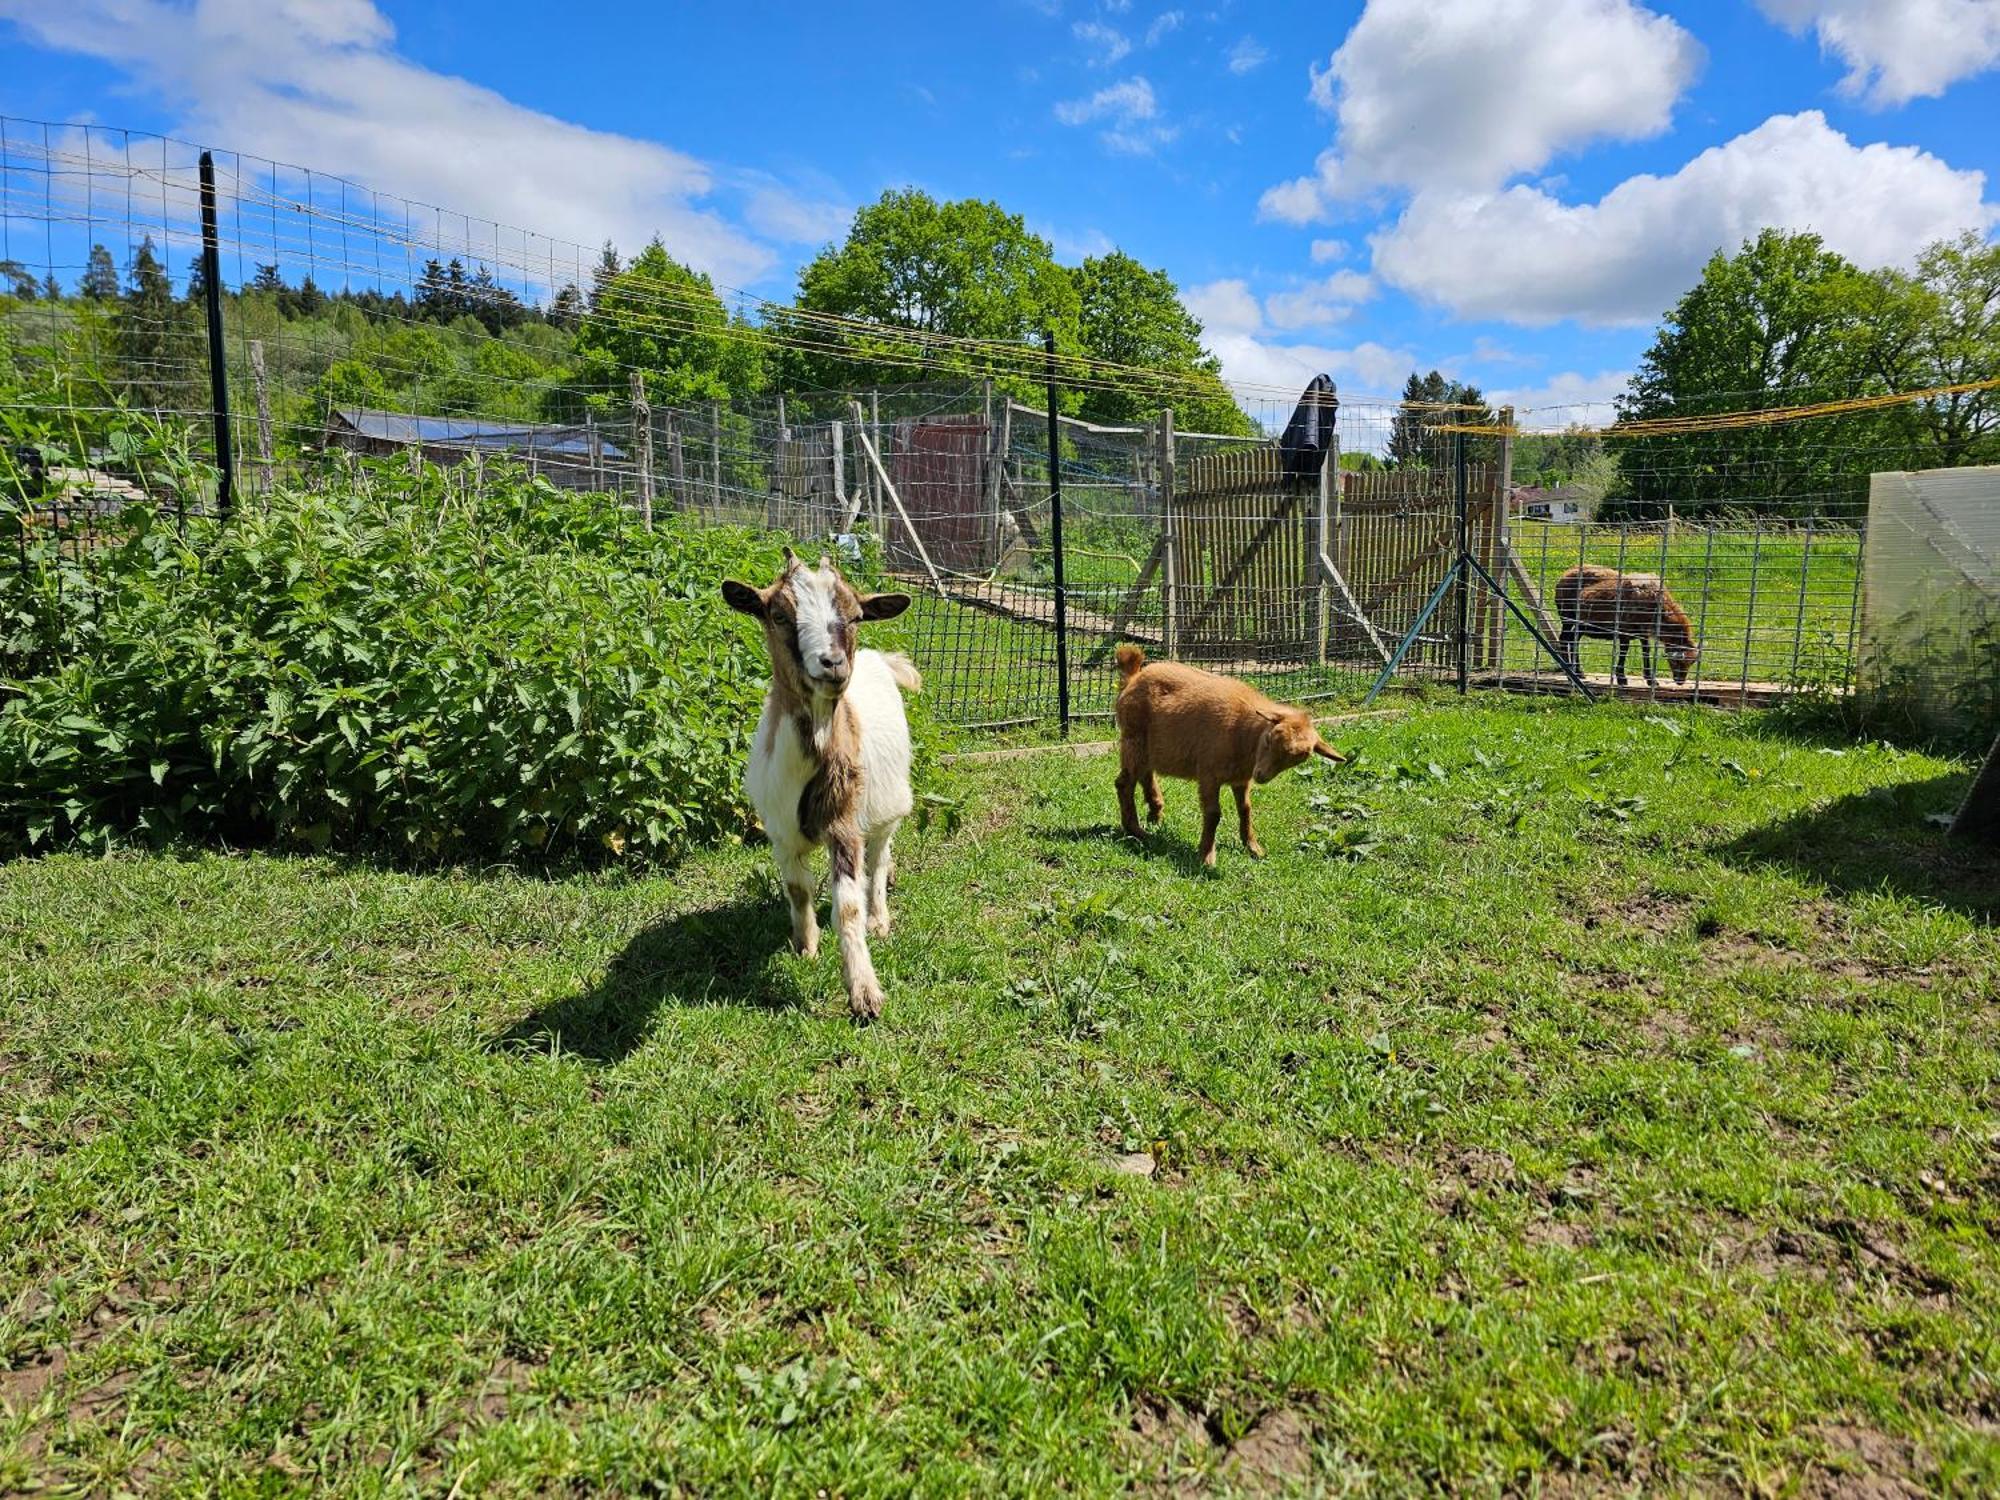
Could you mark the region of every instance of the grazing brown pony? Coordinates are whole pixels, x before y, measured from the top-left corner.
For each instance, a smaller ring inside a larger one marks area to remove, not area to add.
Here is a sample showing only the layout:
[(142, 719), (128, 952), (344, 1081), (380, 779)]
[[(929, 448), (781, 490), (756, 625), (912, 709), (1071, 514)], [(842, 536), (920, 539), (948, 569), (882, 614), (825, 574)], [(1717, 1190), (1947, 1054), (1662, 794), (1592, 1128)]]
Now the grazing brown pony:
[(1121, 769), (1116, 782), (1123, 829), (1130, 838), (1141, 838), (1134, 792), (1143, 787), (1151, 823), (1160, 822), (1164, 806), (1156, 774), (1197, 781), (1203, 814), (1200, 856), (1204, 866), (1214, 867), (1222, 785), (1234, 789), (1242, 843), (1254, 859), (1264, 856), (1253, 829), (1249, 789), (1316, 755), (1338, 762), (1347, 758), (1324, 742), (1307, 710), (1280, 704), (1239, 681), (1170, 661), (1149, 663), (1138, 646), (1120, 643), (1115, 652), (1122, 683), (1114, 709), (1120, 732)]
[(1643, 669), (1648, 685), (1657, 686), (1652, 647), (1654, 637), (1660, 640), (1676, 684), (1685, 683), (1690, 666), (1700, 654), (1689, 618), (1656, 574), (1625, 573), (1603, 566), (1584, 564), (1566, 571), (1556, 583), (1556, 612), (1561, 624), (1561, 647), (1572, 669), (1578, 671), (1578, 641), (1581, 636), (1610, 639), (1616, 644), (1614, 679), (1618, 686), (1627, 685), (1626, 657), (1632, 640), (1640, 641)]

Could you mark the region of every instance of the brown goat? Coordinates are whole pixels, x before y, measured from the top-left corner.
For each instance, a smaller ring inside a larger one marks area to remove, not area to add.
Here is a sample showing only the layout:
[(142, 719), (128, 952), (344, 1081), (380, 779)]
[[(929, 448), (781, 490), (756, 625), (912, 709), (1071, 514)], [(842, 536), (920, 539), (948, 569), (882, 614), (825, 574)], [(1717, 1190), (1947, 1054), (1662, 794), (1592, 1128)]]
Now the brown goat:
[(1241, 682), (1173, 662), (1147, 663), (1142, 649), (1125, 643), (1115, 651), (1122, 684), (1114, 709), (1120, 732), (1121, 769), (1117, 781), (1123, 830), (1130, 837), (1141, 838), (1134, 791), (1143, 784), (1150, 822), (1159, 823), (1164, 808), (1157, 774), (1192, 780), (1199, 786), (1204, 821), (1200, 852), (1204, 865), (1214, 867), (1222, 785), (1233, 787), (1243, 844), (1254, 858), (1264, 854), (1253, 833), (1249, 789), (1316, 754), (1337, 762), (1346, 758), (1323, 741), (1307, 711), (1277, 703)]
[(1654, 637), (1660, 640), (1676, 683), (1684, 683), (1699, 650), (1689, 618), (1656, 574), (1622, 573), (1612, 568), (1587, 564), (1567, 570), (1558, 580), (1555, 592), (1557, 614), (1562, 626), (1561, 647), (1573, 670), (1578, 670), (1578, 641), (1581, 636), (1610, 639), (1615, 643), (1614, 680), (1619, 687), (1627, 684), (1627, 656), (1632, 639), (1640, 641), (1643, 670), (1648, 684), (1657, 687), (1652, 645)]

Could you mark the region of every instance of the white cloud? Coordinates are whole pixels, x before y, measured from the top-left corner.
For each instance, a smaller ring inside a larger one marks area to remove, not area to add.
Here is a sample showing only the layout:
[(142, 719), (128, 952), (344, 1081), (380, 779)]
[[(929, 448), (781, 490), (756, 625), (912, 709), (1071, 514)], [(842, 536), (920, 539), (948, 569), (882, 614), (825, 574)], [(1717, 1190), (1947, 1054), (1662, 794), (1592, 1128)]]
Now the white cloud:
[(1184, 293), (1183, 302), (1203, 326), (1203, 344), (1221, 360), (1223, 377), (1253, 409), (1279, 401), (1279, 393), (1300, 389), (1316, 374), (1327, 373), (1339, 380), (1356, 379), (1372, 391), (1398, 390), (1415, 361), (1413, 354), (1369, 341), (1345, 348), (1308, 343), (1283, 343), (1265, 337), (1264, 311), (1244, 280), (1231, 278), (1192, 287)]
[(1132, 51), (1131, 41), (1117, 29), (1098, 21), (1078, 21), (1072, 27), (1073, 35), (1092, 49), (1093, 55), (1090, 60), (1091, 66), (1114, 66)]
[(1054, 108), (1055, 117), (1063, 124), (1074, 126), (1105, 118), (1126, 122), (1151, 119), (1157, 115), (1157, 101), (1150, 83), (1143, 77), (1134, 77), (1101, 89), (1088, 98), (1058, 102)]
[(1231, 278), (1188, 288), (1183, 295), (1184, 304), (1210, 335), (1234, 332), (1256, 332), (1262, 325), (1262, 312), (1259, 302), (1243, 280)]
[(1313, 239), (1310, 245), (1310, 258), (1314, 264), (1322, 264), (1344, 259), (1348, 252), (1349, 247), (1344, 241), (1337, 239)]
[(1169, 10), (1159, 15), (1149, 26), (1144, 36), (1145, 46), (1152, 47), (1158, 45), (1166, 36), (1179, 29), (1185, 18), (1181, 10)]
[(1044, 224), (1031, 224), (1029, 228), (1049, 242), (1054, 257), (1063, 264), (1076, 265), (1085, 259), (1107, 255), (1117, 248), (1115, 242), (1101, 229), (1090, 226), (1076, 232)]
[(1328, 326), (1345, 318), (1355, 305), (1373, 298), (1376, 288), (1371, 278), (1358, 272), (1343, 270), (1294, 290), (1273, 294), (1265, 299), (1265, 313), (1273, 327), (1286, 330)]
[(1487, 392), (1487, 401), (1496, 408), (1513, 406), (1518, 422), (1535, 427), (1594, 421), (1609, 415), (1608, 408), (1630, 381), (1630, 371), (1609, 370), (1590, 375), (1577, 372), (1561, 372), (1539, 386), (1495, 389)]
[(1767, 16), (1797, 35), (1814, 30), (1823, 52), (1836, 55), (1849, 67), (1840, 89), (1876, 108), (1894, 107), (1915, 98), (1939, 96), (1953, 83), (2000, 64), (2000, 0), (1756, 0)]
[(1235, 75), (1245, 75), (1253, 71), (1268, 59), (1269, 53), (1254, 37), (1244, 36), (1229, 49), (1227, 56), (1228, 70)]
[(1318, 185), (1313, 179), (1303, 178), (1272, 186), (1262, 194), (1259, 201), (1259, 218), (1299, 225), (1311, 223), (1324, 216), (1324, 209)]
[(1136, 77), (1102, 88), (1088, 98), (1058, 102), (1054, 107), (1055, 117), (1065, 125), (1078, 126), (1098, 121), (1108, 124), (1099, 137), (1109, 150), (1123, 154), (1144, 155), (1176, 138), (1178, 129), (1160, 121), (1158, 104), (1150, 83), (1143, 77)]
[(1702, 49), (1680, 25), (1629, 0), (1371, 0), (1325, 70), (1312, 70), (1311, 97), (1337, 121), (1336, 143), (1318, 157), (1313, 174), (1271, 188), (1259, 204), (1264, 217), (1302, 224), (1324, 216), (1333, 204), (1384, 187), (1490, 190), (1516, 174), (1538, 168), (1559, 152), (1599, 140), (1633, 140), (1657, 135), (1670, 125), (1672, 106), (1699, 70)]
[[(430, 70), (395, 52), (393, 25), (370, 0), (205, 0), (189, 9), (160, 0), (72, 0), (59, 7), (0, 0), (0, 12), (37, 45), (87, 55), (119, 67), (176, 111), (175, 132), (354, 177), (375, 188), (591, 246), (608, 237), (633, 248), (659, 233), (675, 256), (732, 284), (753, 281), (776, 261), (770, 249), (701, 204), (718, 186), (710, 165), (664, 145), (578, 126), (515, 103), (489, 88)], [(769, 196), (758, 211), (769, 220), (783, 217)]]
[(852, 205), (829, 199), (811, 199), (800, 196), (772, 181), (765, 180), (750, 188), (744, 200), (743, 212), (746, 222), (756, 232), (776, 241), (817, 247), (841, 239), (851, 224), (854, 211)]
[(1462, 315), (1540, 324), (1568, 317), (1605, 324), (1648, 322), (1698, 277), (1703, 262), (1717, 250), (1730, 251), (1765, 227), (1817, 231), (1830, 248), (1867, 267), (1906, 263), (1928, 242), (1994, 223), (2000, 212), (1984, 201), (1984, 174), (1955, 168), (1919, 148), (1852, 144), (1816, 111), (1773, 117), (1754, 130), (1704, 152), (1671, 176), (1640, 175), (1626, 180), (1596, 203), (1566, 205), (1540, 189), (1521, 185), (1494, 193), (1418, 193), (1396, 224), (1372, 237), (1375, 272), (1383, 279)]

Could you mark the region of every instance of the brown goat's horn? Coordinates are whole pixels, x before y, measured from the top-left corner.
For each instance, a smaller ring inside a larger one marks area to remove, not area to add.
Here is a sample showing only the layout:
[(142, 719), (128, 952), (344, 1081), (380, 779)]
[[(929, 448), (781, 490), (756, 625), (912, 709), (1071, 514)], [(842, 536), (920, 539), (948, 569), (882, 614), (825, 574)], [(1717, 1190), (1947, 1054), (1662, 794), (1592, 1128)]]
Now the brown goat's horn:
[(1345, 763), (1349, 758), (1329, 745), (1322, 738), (1317, 740), (1314, 749), (1314, 754), (1328, 759), (1337, 763)]

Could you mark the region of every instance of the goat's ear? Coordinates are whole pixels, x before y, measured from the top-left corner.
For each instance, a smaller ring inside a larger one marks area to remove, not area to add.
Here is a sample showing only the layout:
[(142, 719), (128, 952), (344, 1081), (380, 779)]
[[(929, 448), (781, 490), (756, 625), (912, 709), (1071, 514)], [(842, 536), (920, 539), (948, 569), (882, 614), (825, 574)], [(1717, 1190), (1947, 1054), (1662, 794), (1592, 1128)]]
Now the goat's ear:
[(1318, 738), (1315, 744), (1313, 754), (1338, 763), (1345, 763), (1348, 758), (1325, 742), (1323, 738)]
[(1271, 709), (1261, 708), (1257, 710), (1260, 717), (1273, 727), (1280, 727), (1285, 723), (1284, 715), (1280, 712)]
[(762, 620), (766, 615), (766, 604), (761, 592), (744, 583), (733, 579), (727, 579), (722, 584), (721, 591), (726, 603), (735, 610)]
[(911, 596), (905, 593), (882, 593), (865, 597), (861, 603), (861, 618), (865, 621), (877, 621), (891, 619), (903, 613), (912, 603)]

